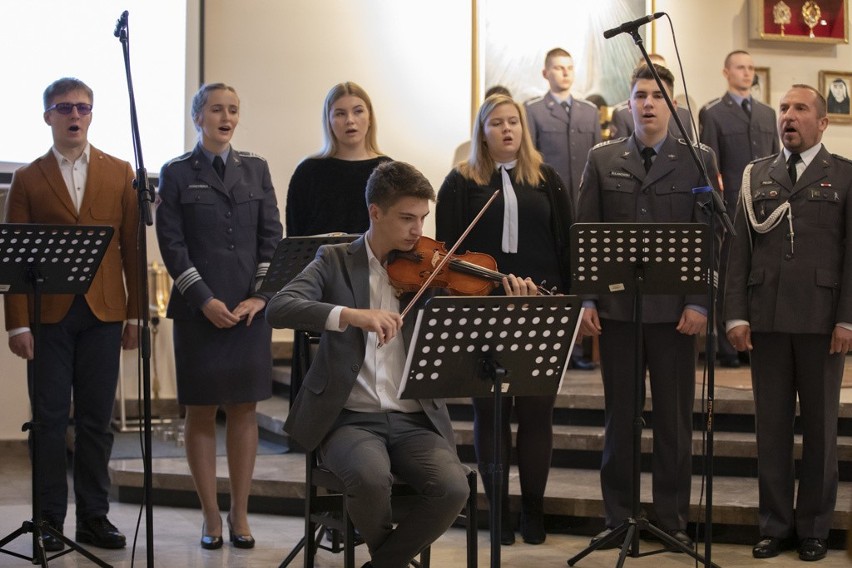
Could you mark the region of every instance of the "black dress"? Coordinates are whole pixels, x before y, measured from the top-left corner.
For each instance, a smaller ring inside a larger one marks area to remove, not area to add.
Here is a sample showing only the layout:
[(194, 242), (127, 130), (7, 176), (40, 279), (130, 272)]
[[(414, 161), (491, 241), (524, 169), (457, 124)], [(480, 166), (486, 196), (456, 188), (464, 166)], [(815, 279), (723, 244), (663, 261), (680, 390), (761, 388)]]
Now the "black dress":
[(335, 232), (358, 234), (366, 232), (369, 226), (369, 218), (365, 195), (366, 182), (377, 165), (392, 159), (386, 156), (381, 156), (370, 159), (351, 161), (334, 158), (308, 158), (299, 164), (291, 177), (286, 204), (286, 231), (288, 237), (313, 235)]

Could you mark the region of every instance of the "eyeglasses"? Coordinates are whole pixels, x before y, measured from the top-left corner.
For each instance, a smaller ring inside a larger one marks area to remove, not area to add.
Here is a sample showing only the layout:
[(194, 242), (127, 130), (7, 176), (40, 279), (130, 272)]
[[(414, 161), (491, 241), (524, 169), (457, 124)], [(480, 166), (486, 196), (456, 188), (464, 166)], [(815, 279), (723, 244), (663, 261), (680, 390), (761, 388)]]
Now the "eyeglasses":
[(60, 114), (65, 115), (69, 115), (75, 107), (81, 116), (89, 115), (92, 111), (93, 105), (86, 103), (70, 103), (64, 102), (55, 104), (46, 109), (46, 113), (52, 110), (56, 110)]

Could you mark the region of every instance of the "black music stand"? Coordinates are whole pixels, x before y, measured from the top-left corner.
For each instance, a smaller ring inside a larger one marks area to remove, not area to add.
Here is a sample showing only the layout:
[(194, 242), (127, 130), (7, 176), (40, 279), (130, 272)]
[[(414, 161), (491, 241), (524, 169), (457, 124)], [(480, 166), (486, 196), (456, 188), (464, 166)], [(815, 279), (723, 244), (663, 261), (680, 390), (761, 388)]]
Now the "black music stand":
[[(617, 567), (621, 568), (627, 555), (637, 557), (669, 551), (685, 552), (701, 563), (705, 559), (696, 552), (654, 525), (642, 514), (640, 501), (642, 412), (643, 406), (642, 387), (645, 375), (642, 363), (642, 301), (645, 294), (701, 295), (706, 293), (710, 280), (710, 252), (713, 245), (709, 226), (701, 223), (577, 223), (570, 228), (571, 255), (573, 264), (572, 292), (587, 294), (633, 294), (634, 300), (635, 346), (635, 392), (633, 426), (632, 501), (631, 516), (606, 536), (592, 543), (566, 562), (571, 566), (596, 549), (616, 542), (623, 536)], [(643, 553), (639, 552), (639, 530), (649, 531), (668, 547)]]
[(399, 393), (400, 398), (410, 399), (470, 397), (492, 397), (494, 402), (494, 463), (490, 464), (493, 494), (490, 513), (491, 567), (500, 567), (500, 539), (503, 466), (501, 459), (502, 396), (532, 396), (555, 395), (559, 391), (578, 329), (581, 302), (577, 296), (497, 296), (477, 297), (433, 297), (418, 313)]
[[(272, 294), (276, 293), (301, 272), (315, 257), (320, 246), (352, 242), (360, 236), (355, 234), (332, 233), (328, 234), (299, 237), (290, 237), (282, 239), (278, 245), (260, 289), (261, 292)], [(320, 335), (307, 332), (301, 333), (294, 329), (294, 340), (292, 354), (289, 393), (289, 405), (292, 405), (300, 389), (309, 364), (308, 352), (312, 338)]]
[[(41, 294), (86, 294), (113, 235), (113, 228), (108, 226), (42, 225), (30, 224), (0, 224), (0, 294), (32, 294), (34, 310), (31, 330), (34, 338), (34, 352), (30, 390), (31, 420), (23, 425), (23, 431), (29, 430), (32, 456), (32, 520), (24, 521), (21, 527), (0, 540), (0, 552), (48, 567), (48, 560), (76, 551), (103, 568), (110, 566), (49, 525), (41, 517), (39, 468), (40, 462), (39, 441), (40, 429), (38, 408), (40, 368), (39, 353), (41, 327)], [(33, 556), (29, 557), (1, 548), (24, 533), (33, 533)], [(69, 548), (48, 558), (44, 549), (42, 536), (45, 532), (63, 541)]]

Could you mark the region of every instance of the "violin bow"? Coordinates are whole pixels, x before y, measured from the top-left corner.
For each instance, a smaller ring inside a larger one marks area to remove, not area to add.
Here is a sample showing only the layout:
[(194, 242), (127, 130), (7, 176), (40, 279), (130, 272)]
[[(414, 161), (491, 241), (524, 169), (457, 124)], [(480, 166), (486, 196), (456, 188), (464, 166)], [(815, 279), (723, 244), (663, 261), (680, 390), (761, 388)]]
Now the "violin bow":
[(477, 214), (462, 234), (453, 245), (439, 264), (435, 267), (430, 275), (417, 292), (400, 315), (403, 319), (441, 270), (445, 267), (452, 257), (459, 246), (482, 217), (484, 213), (497, 197), (501, 190), (495, 190), (493, 194)]

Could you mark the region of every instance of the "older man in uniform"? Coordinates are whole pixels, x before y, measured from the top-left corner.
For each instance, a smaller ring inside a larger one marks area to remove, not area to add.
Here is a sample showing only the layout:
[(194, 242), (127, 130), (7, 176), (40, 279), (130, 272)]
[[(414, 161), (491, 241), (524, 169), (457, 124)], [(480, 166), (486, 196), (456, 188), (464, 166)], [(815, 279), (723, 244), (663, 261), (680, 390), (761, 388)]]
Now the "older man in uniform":
[[(780, 148), (776, 126), (776, 116), (774, 110), (751, 96), (751, 89), (755, 75), (752, 57), (746, 51), (736, 50), (726, 56), (723, 73), (728, 83), (728, 91), (721, 97), (707, 103), (699, 113), (700, 141), (713, 149), (718, 159), (723, 185), (723, 196), (729, 216), (734, 219), (743, 170), (750, 161), (777, 153)], [(718, 317), (718, 358), (721, 365), (727, 367), (739, 367), (740, 363), (737, 352), (726, 339), (723, 318)], [(730, 239), (726, 238), (723, 244), (720, 266), (720, 281), (719, 298), (724, 297), (725, 272)]]
[[(637, 129), (632, 136), (600, 144), (591, 151), (581, 187), (577, 221), (619, 223), (646, 222), (694, 222), (707, 220), (692, 189), (704, 183), (684, 140), (670, 136), (667, 129), (671, 114), (648, 66), (635, 69), (629, 102)], [(643, 334), (642, 358), (649, 373), (654, 404), (652, 469), (653, 473), (653, 503), (659, 527), (686, 546), (692, 546), (692, 541), (686, 533), (691, 489), (691, 454), (696, 352), (694, 336), (705, 329), (707, 320), (707, 296), (649, 295), (644, 302), (642, 318)], [(634, 296), (612, 294), (586, 299), (582, 325), (584, 335), (599, 335), (605, 398), (605, 443), (601, 468), (601, 481), (607, 529), (592, 540), (601, 539), (632, 514), (633, 480), (632, 476), (633, 422), (637, 368), (632, 353), (635, 343)], [(701, 154), (712, 182), (717, 176), (713, 152), (702, 146)], [(666, 67), (654, 66), (671, 94), (674, 78)]]
[[(776, 155), (751, 163), (745, 170), (736, 220), (737, 236), (732, 239), (724, 310), (729, 340), (736, 349), (751, 351), (751, 371), (755, 403), (758, 455), (760, 540), (753, 548), (754, 558), (773, 558), (799, 538), (798, 551), (801, 560), (814, 561), (824, 558), (838, 488), (837, 437), (838, 406), (845, 356), (852, 345), (852, 251), (849, 234), (852, 229), (852, 161), (829, 153), (820, 142), (828, 123), (825, 97), (808, 85), (794, 85), (781, 99), (778, 125), (784, 149)], [(803, 451), (794, 510), (794, 422), (798, 397), (803, 438)]]

